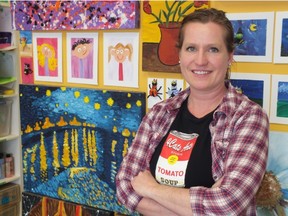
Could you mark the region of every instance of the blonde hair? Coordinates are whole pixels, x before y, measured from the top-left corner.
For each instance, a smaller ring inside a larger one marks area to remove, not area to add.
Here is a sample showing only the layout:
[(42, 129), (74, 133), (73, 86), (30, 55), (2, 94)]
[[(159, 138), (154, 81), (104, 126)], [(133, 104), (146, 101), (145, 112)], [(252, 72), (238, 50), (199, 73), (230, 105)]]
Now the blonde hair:
[(48, 64), (49, 70), (50, 70), (54, 71), (57, 67), (57, 59), (55, 57), (55, 50), (53, 46), (49, 44), (45, 43), (41, 44), (43, 45), (37, 46), (37, 48), (38, 62), (40, 66), (44, 67), (45, 63), (45, 56), (42, 52), (42, 50), (45, 46), (46, 47), (52, 52), (52, 56), (48, 58)]

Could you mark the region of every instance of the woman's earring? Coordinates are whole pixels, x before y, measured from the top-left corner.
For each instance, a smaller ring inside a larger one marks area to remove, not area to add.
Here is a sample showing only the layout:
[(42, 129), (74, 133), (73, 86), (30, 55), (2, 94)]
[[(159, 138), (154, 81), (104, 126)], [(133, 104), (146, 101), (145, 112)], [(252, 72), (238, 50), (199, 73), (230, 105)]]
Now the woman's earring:
[(180, 60), (178, 62), (180, 65)]

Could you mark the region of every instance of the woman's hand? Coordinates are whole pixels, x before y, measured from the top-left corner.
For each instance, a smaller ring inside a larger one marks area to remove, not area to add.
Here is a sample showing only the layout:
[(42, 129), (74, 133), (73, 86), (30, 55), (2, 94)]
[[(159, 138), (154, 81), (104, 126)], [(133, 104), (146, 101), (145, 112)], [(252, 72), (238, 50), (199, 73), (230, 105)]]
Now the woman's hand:
[(159, 186), (159, 185), (154, 178), (150, 172), (151, 171), (146, 170), (142, 172), (137, 173), (139, 174), (133, 178), (131, 182), (133, 188), (136, 192), (138, 194), (141, 196), (145, 197), (149, 197), (149, 191), (153, 188)]

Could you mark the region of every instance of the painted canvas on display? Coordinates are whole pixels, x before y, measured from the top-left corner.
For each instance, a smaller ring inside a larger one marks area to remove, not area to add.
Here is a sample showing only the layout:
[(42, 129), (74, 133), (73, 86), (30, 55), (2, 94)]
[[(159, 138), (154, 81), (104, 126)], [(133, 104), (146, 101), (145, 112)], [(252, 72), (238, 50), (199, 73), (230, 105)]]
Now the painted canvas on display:
[(117, 202), (115, 188), (115, 176), (125, 154), (134, 137), (145, 111), (145, 93), (125, 92), (71, 88), (20, 85), (20, 101), (23, 165), (24, 191), (102, 209), (127, 214), (127, 210)]

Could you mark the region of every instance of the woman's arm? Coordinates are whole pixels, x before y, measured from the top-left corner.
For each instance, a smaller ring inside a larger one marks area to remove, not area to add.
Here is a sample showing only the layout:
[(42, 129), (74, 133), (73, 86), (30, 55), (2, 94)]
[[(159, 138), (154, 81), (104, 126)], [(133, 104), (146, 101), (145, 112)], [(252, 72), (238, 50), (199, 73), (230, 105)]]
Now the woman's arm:
[(177, 215), (173, 212), (164, 207), (152, 199), (147, 198), (143, 197), (137, 206), (136, 210), (140, 213), (146, 216), (157, 216), (161, 215), (170, 216), (175, 216)]

